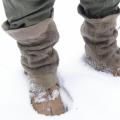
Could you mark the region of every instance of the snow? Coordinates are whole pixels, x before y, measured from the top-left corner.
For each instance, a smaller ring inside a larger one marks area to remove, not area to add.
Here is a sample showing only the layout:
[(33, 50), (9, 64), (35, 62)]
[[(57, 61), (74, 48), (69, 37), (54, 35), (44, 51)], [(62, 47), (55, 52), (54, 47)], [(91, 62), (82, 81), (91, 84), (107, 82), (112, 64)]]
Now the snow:
[(46, 95), (48, 94), (46, 90), (42, 89), (41, 86), (32, 82), (31, 81), (29, 85), (31, 87), (29, 89), (30, 93), (30, 97), (33, 98), (34, 98), (34, 102), (37, 103), (39, 103), (51, 101), (56, 99), (56, 97), (57, 99), (60, 94), (60, 91), (59, 93), (58, 89), (53, 90), (51, 94), (48, 95), (48, 98)]
[[(1, 36), (0, 43), (0, 120), (120, 120), (120, 77), (113, 77), (112, 75), (105, 73), (96, 71), (88, 65), (83, 61), (84, 49), (84, 43), (80, 34), (80, 26), (83, 22), (83, 18), (78, 15), (76, 8), (79, 2), (74, 0), (60, 0), (56, 1), (55, 8), (55, 20), (59, 29), (60, 35), (61, 37), (59, 43), (55, 46), (59, 54), (60, 58), (59, 72), (60, 79), (65, 88), (69, 91), (69, 95), (72, 97), (73, 103), (68, 106), (72, 106), (70, 110), (66, 113), (60, 116), (48, 117), (38, 114), (32, 108), (30, 104), (29, 94), (28, 90), (29, 86), (27, 79), (23, 72), (23, 69), (20, 63), (20, 53), (15, 41), (10, 37), (0, 28), (0, 38)], [(0, 1), (0, 25), (6, 18), (3, 10), (2, 1)], [(118, 29), (120, 25), (119, 17), (118, 22)], [(118, 41), (119, 46), (120, 45), (120, 41)], [(118, 39), (120, 38), (119, 35)]]
[(55, 100), (57, 97), (58, 99), (58, 97), (60, 94), (58, 90), (54, 90), (52, 93), (52, 94), (49, 99), (51, 100)]
[(47, 99), (45, 99), (45, 95), (47, 94), (45, 90), (44, 92), (41, 87), (34, 83), (30, 82), (29, 86), (30, 86), (29, 90), (30, 92), (29, 96), (30, 94), (30, 98), (34, 98), (35, 99), (34, 102), (36, 103), (47, 102)]

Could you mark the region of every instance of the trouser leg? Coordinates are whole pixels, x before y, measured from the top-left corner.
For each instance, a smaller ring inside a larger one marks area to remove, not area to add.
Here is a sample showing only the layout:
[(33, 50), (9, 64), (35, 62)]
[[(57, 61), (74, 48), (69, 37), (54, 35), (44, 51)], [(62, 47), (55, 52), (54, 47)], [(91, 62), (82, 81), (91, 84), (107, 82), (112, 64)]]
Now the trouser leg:
[(118, 5), (120, 1), (120, 0), (80, 0), (80, 3), (78, 7), (78, 11), (81, 12), (81, 7), (82, 7), (87, 17), (88, 15), (89, 19), (90, 17), (93, 18), (98, 18), (105, 17), (105, 16), (117, 13), (119, 10)]
[(30, 26), (38, 23), (41, 21), (46, 19), (47, 18), (51, 17), (52, 11), (53, 11), (53, 7), (55, 0), (3, 0), (3, 2), (6, 14), (8, 21), (8, 22), (10, 25), (10, 29), (24, 27)]

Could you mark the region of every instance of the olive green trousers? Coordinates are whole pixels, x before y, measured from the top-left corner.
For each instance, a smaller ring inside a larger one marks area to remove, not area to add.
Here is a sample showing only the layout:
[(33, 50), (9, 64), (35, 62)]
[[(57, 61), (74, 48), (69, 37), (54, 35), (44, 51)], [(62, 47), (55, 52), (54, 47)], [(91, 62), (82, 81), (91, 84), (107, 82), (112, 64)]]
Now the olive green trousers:
[[(3, 2), (6, 14), (11, 29), (17, 28), (30, 26), (36, 24), (45, 19), (51, 17), (53, 9), (53, 7), (55, 0), (2, 0)], [(80, 0), (80, 3), (78, 7), (78, 11), (80, 12), (80, 8), (82, 7), (84, 9), (85, 13), (88, 17), (95, 18), (99, 18), (112, 14), (117, 13), (119, 10), (118, 5), (120, 1), (120, 0)]]

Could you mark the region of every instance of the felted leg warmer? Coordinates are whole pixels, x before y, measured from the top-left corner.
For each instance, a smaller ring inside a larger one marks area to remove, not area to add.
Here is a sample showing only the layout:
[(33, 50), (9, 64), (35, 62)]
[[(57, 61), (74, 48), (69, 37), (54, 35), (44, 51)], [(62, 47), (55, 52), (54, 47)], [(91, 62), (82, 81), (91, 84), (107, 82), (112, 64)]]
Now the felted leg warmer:
[(120, 49), (118, 48), (116, 39), (118, 34), (118, 32), (116, 28), (116, 21), (119, 14), (113, 14), (102, 18), (94, 19), (91, 18), (91, 19), (86, 16), (84, 10), (83, 11), (81, 7), (81, 14), (83, 15), (85, 19), (83, 24), (81, 28), (81, 33), (85, 42), (86, 60), (86, 61), (96, 69), (102, 71), (110, 72), (114, 75), (120, 75)]
[(30, 26), (25, 28), (15, 29), (9, 30), (9, 25), (6, 21), (3, 25), (3, 29), (11, 36), (16, 40), (20, 49), (22, 55), (21, 58), (21, 62), (25, 70), (25, 71), (33, 82), (34, 82), (41, 85), (43, 88), (47, 89), (56, 84), (58, 81), (56, 73), (59, 60), (58, 57), (57, 53), (53, 47), (55, 45), (59, 38), (59, 35), (55, 24), (52, 18), (49, 18), (45, 20), (40, 22), (40, 23), (33, 26)]

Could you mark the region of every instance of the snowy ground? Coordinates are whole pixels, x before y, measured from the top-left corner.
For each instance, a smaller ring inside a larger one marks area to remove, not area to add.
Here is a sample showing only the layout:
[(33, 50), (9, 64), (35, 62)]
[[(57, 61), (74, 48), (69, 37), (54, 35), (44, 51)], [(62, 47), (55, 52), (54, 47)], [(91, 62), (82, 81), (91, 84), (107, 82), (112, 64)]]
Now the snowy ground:
[[(47, 117), (42, 115), (38, 115), (32, 108), (30, 104), (28, 93), (28, 84), (26, 76), (23, 73), (23, 69), (20, 63), (20, 54), (15, 41), (10, 37), (0, 28), (0, 38), (1, 36), (0, 43), (0, 120), (79, 120), (120, 120), (120, 77), (113, 77), (112, 75), (96, 71), (83, 62), (82, 58), (84, 51), (84, 43), (81, 36), (79, 32), (80, 26), (83, 22), (83, 18), (78, 15), (76, 8), (79, 1), (69, 0), (58, 0), (55, 5), (55, 19), (61, 36), (60, 41), (56, 46), (60, 57), (59, 73), (62, 79), (64, 85), (69, 92), (73, 99), (72, 109), (68, 112), (63, 115), (59, 116), (51, 117)], [(6, 18), (3, 10), (2, 1), (0, 1), (0, 25)], [(118, 41), (119, 46), (120, 45), (120, 41)], [(119, 21), (118, 26), (120, 25)], [(119, 17), (118, 21), (120, 20)]]

